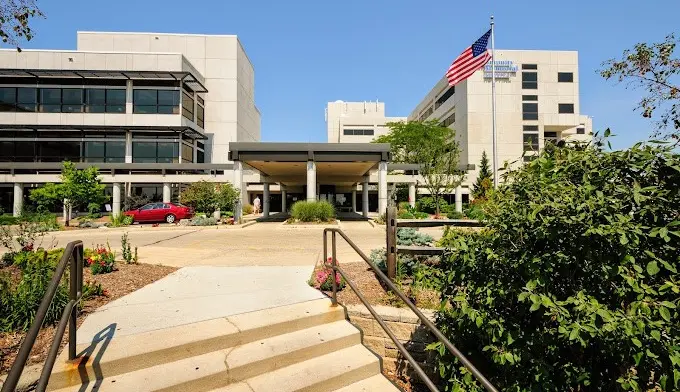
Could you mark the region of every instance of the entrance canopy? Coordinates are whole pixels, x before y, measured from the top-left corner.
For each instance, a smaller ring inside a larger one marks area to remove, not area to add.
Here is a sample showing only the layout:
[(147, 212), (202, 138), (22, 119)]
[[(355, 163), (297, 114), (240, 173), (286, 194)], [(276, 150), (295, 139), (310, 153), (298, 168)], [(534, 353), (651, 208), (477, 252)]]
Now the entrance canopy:
[(233, 161), (240, 161), (258, 170), (272, 182), (277, 182), (287, 185), (307, 185), (311, 161), (317, 182), (321, 184), (350, 185), (361, 182), (364, 176), (369, 174), (370, 170), (376, 168), (380, 162), (388, 162), (390, 158), (390, 144), (360, 143), (339, 143), (335, 144), (323, 143), (283, 143), (273, 142), (263, 143), (237, 142), (230, 144), (229, 158)]

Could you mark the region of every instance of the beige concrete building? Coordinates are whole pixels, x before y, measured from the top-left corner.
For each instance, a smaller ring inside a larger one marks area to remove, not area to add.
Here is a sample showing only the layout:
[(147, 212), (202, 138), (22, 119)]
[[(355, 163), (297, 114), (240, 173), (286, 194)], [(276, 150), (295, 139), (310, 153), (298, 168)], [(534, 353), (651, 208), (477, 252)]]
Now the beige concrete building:
[[(517, 165), (533, 156), (549, 142), (564, 140), (590, 140), (592, 133), (592, 118), (580, 113), (578, 51), (496, 50), (496, 66), (497, 124), (499, 168), (506, 162)], [(475, 180), (483, 151), (492, 160), (492, 123), (491, 62), (484, 69), (476, 72), (468, 79), (451, 88), (443, 76), (409, 116), (408, 120), (438, 120), (443, 124), (455, 129), (462, 148), (461, 165), (475, 165), (475, 169), (469, 171), (464, 186), (470, 186)]]
[(406, 120), (406, 117), (385, 117), (385, 103), (376, 101), (360, 102), (346, 102), (338, 100), (327, 104), (326, 115), (328, 143), (363, 143), (370, 142), (378, 136), (388, 133), (389, 129), (385, 125), (386, 123)]

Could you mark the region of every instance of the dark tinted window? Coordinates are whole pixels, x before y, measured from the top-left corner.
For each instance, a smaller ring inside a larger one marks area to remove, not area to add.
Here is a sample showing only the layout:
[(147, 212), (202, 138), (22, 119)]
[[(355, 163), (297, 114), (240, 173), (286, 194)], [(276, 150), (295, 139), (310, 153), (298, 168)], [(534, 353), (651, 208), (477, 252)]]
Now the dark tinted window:
[(558, 75), (558, 82), (573, 82), (573, 73), (569, 72), (559, 72)]
[(16, 98), (16, 88), (0, 88), (0, 111), (5, 112), (11, 112), (15, 110)]
[(525, 89), (537, 89), (538, 84), (537, 81), (537, 73), (535, 72), (523, 72), (522, 75), (522, 88)]
[(538, 151), (539, 147), (538, 142), (538, 135), (537, 133), (535, 134), (524, 134), (523, 137), (524, 151)]
[(522, 64), (522, 70), (536, 70), (537, 68), (537, 64)]
[(538, 96), (536, 95), (522, 95), (522, 100), (525, 101), (538, 101)]
[(561, 113), (574, 113), (574, 104), (558, 104), (558, 112)]
[(186, 118), (192, 121), (194, 121), (194, 101), (192, 97), (187, 93), (183, 91), (182, 98), (182, 115)]
[(585, 128), (581, 127), (577, 128), (577, 134), (585, 134)]
[(538, 126), (536, 125), (524, 125), (523, 127), (523, 131), (526, 132), (538, 132)]
[(523, 110), (523, 119), (526, 120), (538, 120), (538, 104), (536, 103), (524, 103), (522, 104)]
[(435, 102), (435, 109), (439, 107), (444, 103), (452, 96), (454, 95), (455, 91), (455, 86), (452, 86), (442, 94)]

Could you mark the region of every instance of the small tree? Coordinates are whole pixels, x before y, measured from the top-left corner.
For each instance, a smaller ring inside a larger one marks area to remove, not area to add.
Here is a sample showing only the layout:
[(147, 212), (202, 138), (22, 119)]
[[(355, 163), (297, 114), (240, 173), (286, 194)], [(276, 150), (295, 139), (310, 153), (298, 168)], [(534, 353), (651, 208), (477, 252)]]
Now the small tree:
[(465, 174), (458, 169), (460, 150), (459, 144), (456, 140), (455, 131), (447, 127), (443, 127), (436, 121), (420, 122), (416, 121), (396, 122), (386, 124), (392, 130), (386, 135), (379, 136), (374, 142), (381, 143), (391, 143), (394, 162), (419, 164), (419, 172), (424, 181), (424, 185), (436, 202), (436, 216), (440, 213), (439, 203), (443, 195), (449, 193), (462, 183)]
[(240, 196), (239, 189), (235, 188), (231, 183), (228, 182), (226, 183), (217, 184), (216, 189), (216, 203), (219, 210), (224, 211), (234, 211), (235, 206), (237, 201)]
[(19, 49), (18, 44), (21, 39), (25, 39), (29, 42), (33, 37), (33, 32), (28, 23), (31, 17), (44, 16), (32, 0), (3, 0), (0, 6), (0, 37), (4, 43), (15, 46)]
[[(647, 93), (640, 101), (637, 107), (645, 118), (651, 118), (656, 111), (661, 112), (653, 137), (668, 137), (674, 139), (676, 143), (680, 142), (680, 85), (675, 84), (680, 73), (680, 58), (674, 56), (674, 50), (679, 41), (673, 34), (666, 36), (665, 42), (651, 44), (641, 43), (636, 44), (632, 49), (625, 50), (621, 59), (611, 59), (602, 64), (607, 68), (600, 70), (600, 74), (607, 80), (612, 78), (621, 82), (627, 82), (630, 87), (646, 89)], [(670, 131), (664, 132), (670, 127)]]
[(197, 211), (211, 213), (217, 210), (233, 210), (235, 203), (239, 196), (239, 191), (230, 183), (214, 183), (206, 181), (200, 181), (191, 184), (180, 193), (180, 202), (194, 208)]
[[(89, 213), (99, 209), (110, 198), (105, 193), (105, 185), (101, 183), (97, 167), (90, 167), (79, 171), (72, 162), (66, 161), (63, 164), (62, 174), (60, 176), (62, 182), (57, 184), (51, 183), (47, 183), (42, 187), (32, 190), (29, 197), (33, 201), (42, 209), (47, 209), (59, 204), (63, 204), (63, 208), (67, 210), (74, 207), (86, 207)], [(70, 220), (70, 214), (67, 213), (65, 224), (68, 225)]]
[(485, 198), (488, 192), (491, 188), (493, 183), (492, 174), (489, 168), (489, 163), (485, 150), (483, 152), (480, 164), (480, 168), (477, 179), (473, 185), (473, 196), (476, 198)]

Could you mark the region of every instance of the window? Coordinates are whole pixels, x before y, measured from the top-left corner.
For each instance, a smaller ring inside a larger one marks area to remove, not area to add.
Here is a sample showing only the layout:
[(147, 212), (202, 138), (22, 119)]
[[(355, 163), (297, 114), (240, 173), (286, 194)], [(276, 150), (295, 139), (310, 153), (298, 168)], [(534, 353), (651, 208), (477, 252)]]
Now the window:
[(178, 143), (174, 142), (133, 142), (133, 163), (178, 163), (179, 151)]
[(194, 152), (193, 146), (188, 145), (186, 144), (182, 144), (182, 162), (187, 162), (192, 163), (193, 161), (193, 150)]
[(455, 112), (449, 116), (444, 119), (440, 124), (441, 126), (446, 127), (450, 126), (451, 124), (455, 123)]
[(182, 116), (194, 122), (194, 102), (193, 97), (186, 92), (182, 91)]
[(204, 100), (201, 96), (197, 95), (197, 100), (200, 105), (205, 105)]
[(155, 204), (151, 203), (153, 204), (148, 204), (141, 207), (140, 210), (150, 210), (154, 209)]
[(12, 112), (15, 110), (16, 98), (17, 100), (16, 93), (16, 88), (0, 88), (0, 112)]
[(43, 112), (57, 113), (61, 112), (61, 89), (57, 88), (44, 88), (40, 90), (40, 111)]
[(525, 89), (537, 89), (538, 87), (537, 76), (537, 72), (523, 72), (522, 75), (522, 88)]
[(571, 72), (558, 72), (558, 82), (564, 82), (569, 83), (573, 82), (573, 73)]
[(197, 153), (197, 162), (195, 163), (205, 163), (205, 155), (204, 151), (198, 150)]
[(536, 125), (524, 125), (523, 127), (523, 131), (526, 132), (538, 132), (538, 126)]
[(205, 110), (203, 106), (199, 103), (197, 106), (196, 121), (196, 123), (199, 127), (204, 128), (204, 114)]
[(17, 88), (17, 103), (16, 108), (17, 112), (34, 112), (37, 110), (38, 98), (38, 90), (35, 88)]
[(434, 108), (436, 109), (446, 102), (450, 97), (454, 95), (455, 91), (455, 86), (452, 86), (447, 90), (435, 101)]
[(523, 139), (524, 151), (538, 151), (539, 147), (538, 140), (538, 134), (525, 133), (524, 135), (523, 133)]
[(582, 127), (578, 127), (577, 130), (577, 134), (585, 134), (585, 128)]
[(522, 100), (525, 101), (538, 101), (538, 96), (536, 95), (522, 95)]
[(522, 70), (537, 70), (537, 64), (522, 64)]
[(26, 142), (6, 141), (4, 142), (0, 142), (0, 161), (5, 162), (35, 162), (35, 142)]
[(61, 113), (78, 113), (83, 112), (83, 89), (62, 89), (62, 104)]
[(549, 143), (556, 144), (559, 140), (559, 138), (557, 132), (544, 132), (544, 144), (548, 145)]
[(37, 153), (37, 158), (39, 162), (61, 162), (65, 160), (69, 161), (78, 162), (80, 161), (80, 142), (74, 141), (75, 142), (51, 141), (36, 141)]
[(372, 129), (344, 129), (342, 133), (346, 136), (370, 136), (374, 135), (374, 130)]
[(197, 147), (200, 149), (204, 149), (205, 147), (205, 143), (200, 141), (197, 141)]
[(179, 114), (179, 90), (137, 89), (133, 90), (133, 103), (134, 107), (133, 112), (140, 114)]
[(560, 103), (562, 104), (558, 104), (558, 113), (562, 113), (566, 114), (570, 113), (574, 113), (574, 104), (568, 104)]
[(430, 107), (422, 112), (419, 118), (419, 121), (423, 121), (425, 120), (433, 113), (434, 109), (431, 105)]
[(523, 158), (523, 160), (525, 163), (530, 162), (536, 159), (537, 157), (537, 155), (524, 155)]
[(84, 162), (98, 162), (121, 163), (125, 163), (125, 142), (123, 141), (102, 142), (96, 141), (88, 141), (84, 143)]
[(522, 104), (523, 112), (523, 120), (538, 120), (538, 104), (536, 103), (524, 103)]

